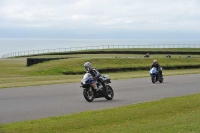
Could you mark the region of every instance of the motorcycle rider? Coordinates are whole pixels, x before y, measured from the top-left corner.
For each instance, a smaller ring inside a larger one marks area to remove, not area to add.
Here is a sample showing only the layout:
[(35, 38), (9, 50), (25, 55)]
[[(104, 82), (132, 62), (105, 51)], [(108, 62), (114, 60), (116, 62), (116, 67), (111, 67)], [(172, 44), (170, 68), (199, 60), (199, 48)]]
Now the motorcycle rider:
[(86, 62), (85, 64), (84, 62), (84, 67), (86, 71), (87, 72), (91, 74), (93, 78), (97, 80), (97, 82), (101, 82), (103, 86), (99, 87), (98, 88), (96, 84), (94, 87), (94, 90), (95, 88), (98, 92), (99, 89), (103, 89), (101, 88), (106, 84), (103, 83), (99, 77), (101, 76), (100, 72), (95, 68), (92, 68), (91, 63), (90, 62)]
[(152, 63), (151, 68), (155, 67), (155, 69), (156, 67), (159, 74), (159, 76), (160, 74), (162, 78), (162, 75), (163, 77), (162, 72), (160, 65), (156, 59), (153, 60), (153, 65)]

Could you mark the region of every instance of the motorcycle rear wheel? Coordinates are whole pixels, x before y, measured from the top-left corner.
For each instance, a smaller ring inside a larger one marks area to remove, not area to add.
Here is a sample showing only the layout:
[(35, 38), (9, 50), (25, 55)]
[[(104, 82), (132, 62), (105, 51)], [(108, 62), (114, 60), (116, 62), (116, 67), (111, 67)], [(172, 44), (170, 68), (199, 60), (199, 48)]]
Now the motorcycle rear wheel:
[(93, 92), (91, 87), (89, 88), (85, 88), (83, 91), (84, 98), (89, 102), (92, 102), (94, 99), (94, 92)]
[(114, 96), (114, 92), (111, 86), (107, 85), (106, 84), (105, 94), (105, 98), (108, 100), (112, 100)]
[(163, 83), (164, 78), (163, 77), (158, 81), (161, 83)]

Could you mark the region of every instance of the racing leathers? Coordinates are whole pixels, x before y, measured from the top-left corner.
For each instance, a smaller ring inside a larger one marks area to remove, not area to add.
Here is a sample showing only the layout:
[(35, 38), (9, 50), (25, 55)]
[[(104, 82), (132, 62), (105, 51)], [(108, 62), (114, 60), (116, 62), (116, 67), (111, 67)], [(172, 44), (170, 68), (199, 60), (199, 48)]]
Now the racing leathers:
[(162, 71), (160, 66), (159, 63), (155, 63), (157, 64), (153, 63), (151, 66), (152, 69), (153, 67), (157, 68), (159, 74), (162, 76)]
[[(91, 68), (90, 71), (87, 71), (93, 76), (94, 80), (95, 78), (98, 83), (99, 83), (100, 81), (103, 86), (104, 88), (105, 85), (101, 78), (99, 78), (101, 75), (99, 71), (95, 68)], [(98, 84), (97, 87), (99, 86)]]

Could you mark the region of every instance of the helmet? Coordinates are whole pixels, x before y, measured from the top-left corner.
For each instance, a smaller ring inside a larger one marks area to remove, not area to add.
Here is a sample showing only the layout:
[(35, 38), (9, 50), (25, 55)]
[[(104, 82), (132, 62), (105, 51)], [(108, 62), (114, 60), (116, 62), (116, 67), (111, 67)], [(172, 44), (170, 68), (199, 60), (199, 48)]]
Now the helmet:
[(86, 62), (84, 65), (85, 70), (88, 71), (91, 69), (91, 63), (90, 62)]
[(158, 63), (156, 59), (154, 59), (153, 62), (153, 64), (157, 64)]

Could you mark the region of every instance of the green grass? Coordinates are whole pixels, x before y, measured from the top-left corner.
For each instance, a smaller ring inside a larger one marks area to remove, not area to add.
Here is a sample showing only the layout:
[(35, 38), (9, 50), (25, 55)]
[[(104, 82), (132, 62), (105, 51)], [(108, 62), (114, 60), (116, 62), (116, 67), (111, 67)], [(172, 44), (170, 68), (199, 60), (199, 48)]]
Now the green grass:
[[(33, 76), (15, 75), (16, 76), (5, 77), (1, 77), (0, 80), (0, 88), (23, 87), (21, 86), (38, 86), (43, 85), (58, 84), (71, 83), (76, 82), (80, 82), (83, 76), (84, 75), (45, 75)], [(108, 74), (110, 76), (111, 80), (126, 79), (130, 78), (134, 78), (149, 77), (149, 71), (129, 71), (131, 72), (126, 72), (108, 73), (101, 73), (104, 75)], [(193, 74), (200, 74), (200, 69), (186, 69), (182, 70), (167, 70), (163, 71), (164, 76), (174, 75)]]
[(54, 133), (66, 132), (64, 133), (134, 133), (170, 133), (187, 133), (192, 132), (196, 133), (200, 132), (200, 94), (196, 94), (192, 95), (172, 98), (166, 98), (161, 100), (149, 102), (135, 104), (107, 109), (100, 110), (94, 111), (90, 111), (74, 114), (63, 116), (27, 121), (8, 124), (4, 124), (0, 125), (0, 131), (3, 133)]
[[(150, 66), (152, 59), (145, 59), (123, 58), (125, 59), (117, 58), (108, 58), (110, 59), (104, 58), (93, 59), (85, 58), (78, 59), (67, 59), (52, 61), (47, 62), (38, 64), (30, 67), (26, 67), (26, 60), (21, 59), (13, 60), (0, 60), (0, 88), (18, 87), (25, 86), (32, 86), (41, 85), (56, 84), (65, 83), (80, 82), (83, 75), (63, 75), (62, 72), (84, 72), (83, 64), (87, 61), (90, 61), (93, 65), (99, 69), (104, 68), (112, 68), (135, 67)], [(109, 74), (112, 80), (128, 78), (149, 77), (149, 71), (125, 71), (127, 72), (107, 73), (101, 73), (104, 74)], [(163, 65), (169, 66), (171, 65), (196, 64), (200, 64), (200, 58), (189, 58), (191, 59), (183, 58), (177, 58), (167, 59), (165, 58), (158, 61)], [(200, 69), (178, 70), (163, 70), (163, 74), (166, 76), (167, 75), (181, 74), (200, 73)]]
[[(88, 61), (92, 63), (93, 67), (95, 67), (99, 69), (103, 69), (122, 68), (136, 68), (145, 67), (149, 68), (152, 63), (152, 59), (147, 59), (141, 58), (143, 59), (127, 58), (122, 58), (124, 59), (118, 58), (97, 58), (93, 59), (89, 58), (82, 58), (80, 59), (66, 59), (51, 61), (36, 65), (26, 69), (26, 71), (24, 68), (24, 72), (28, 73), (30, 75), (57, 75), (61, 74), (65, 72), (74, 72), (72, 73), (84, 72), (83, 64)], [(167, 58), (163, 58), (159, 60), (158, 60), (161, 66), (168, 66), (187, 65), (199, 65), (200, 63), (200, 58), (189, 58), (191, 59), (185, 58), (173, 58), (169, 59)]]
[[(30, 67), (26, 67), (26, 60), (0, 60), (0, 73), (1, 73), (0, 77), (10, 77), (25, 76), (38, 75), (36, 76), (43, 75), (62, 75), (64, 71), (65, 72), (83, 72), (85, 71), (83, 65), (84, 63), (88, 61), (92, 63), (93, 67), (97, 67), (98, 69), (113, 68), (119, 68), (140, 67), (147, 67), (151, 65), (152, 63), (152, 59), (147, 59), (141, 58), (143, 59), (125, 58), (97, 58), (93, 59), (89, 58), (80, 58), (78, 59), (66, 59), (50, 61), (38, 64), (35, 65)], [(200, 64), (200, 58), (189, 58), (191, 59), (185, 58), (172, 58), (170, 59), (164, 58), (159, 60), (158, 60), (162, 67), (163, 66), (186, 65), (193, 65)]]
[[(58, 84), (71, 83), (76, 82), (80, 82), (81, 78), (82, 80), (83, 75), (45, 75), (33, 76), (15, 75), (16, 76), (5, 77), (1, 77), (0, 80), (0, 88), (23, 87), (21, 86), (38, 86), (43, 85)], [(132, 71), (130, 72), (126, 72), (108, 73), (101, 73), (104, 75), (108, 74), (112, 80), (124, 79), (133, 78), (149, 77), (149, 71)], [(167, 70), (163, 71), (164, 76), (174, 75), (193, 74), (198, 74), (200, 73), (200, 69), (185, 69), (183, 70)]]
[[(0, 125), (0, 133), (61, 133), (59, 132), (71, 133), (133, 133), (131, 132), (142, 133), (184, 133), (192, 132), (196, 133), (200, 132), (200, 94), (194, 94), (194, 95), (172, 98), (167, 98), (162, 100), (150, 102), (136, 104), (95, 111), (90, 111), (62, 116), (14, 123)], [(170, 59), (165, 58), (165, 55), (151, 55), (151, 59), (144, 59), (142, 55), (125, 55), (127, 54), (119, 55), (109, 55), (109, 59), (107, 55), (97, 55), (98, 59), (92, 59), (96, 56), (86, 55), (72, 55), (77, 57), (81, 57), (81, 59), (68, 59), (56, 61), (51, 61), (35, 65), (30, 67), (26, 67), (26, 60), (22, 59), (8, 60), (0, 60), (0, 88), (15, 87), (23, 86), (40, 85), (61, 83), (80, 82), (83, 75), (63, 75), (62, 72), (71, 71), (84, 71), (83, 65), (86, 61), (90, 61), (94, 66), (100, 69), (112, 67), (115, 68), (149, 66), (151, 63), (153, 58), (157, 58), (161, 65), (171, 66), (176, 65), (191, 65), (200, 64), (200, 58), (185, 58), (185, 55), (175, 55)], [(130, 72), (104, 73), (102, 74), (109, 74), (112, 80), (130, 78), (149, 77), (149, 71), (132, 71)], [(186, 69), (182, 70), (163, 70), (164, 76), (170, 75), (187, 74), (193, 74), (200, 73), (200, 69)], [(181, 51), (200, 51), (200, 49), (178, 49)], [(200, 55), (191, 55), (197, 57)], [(142, 49), (147, 51), (150, 49)], [(169, 49), (170, 51), (175, 49)]]

